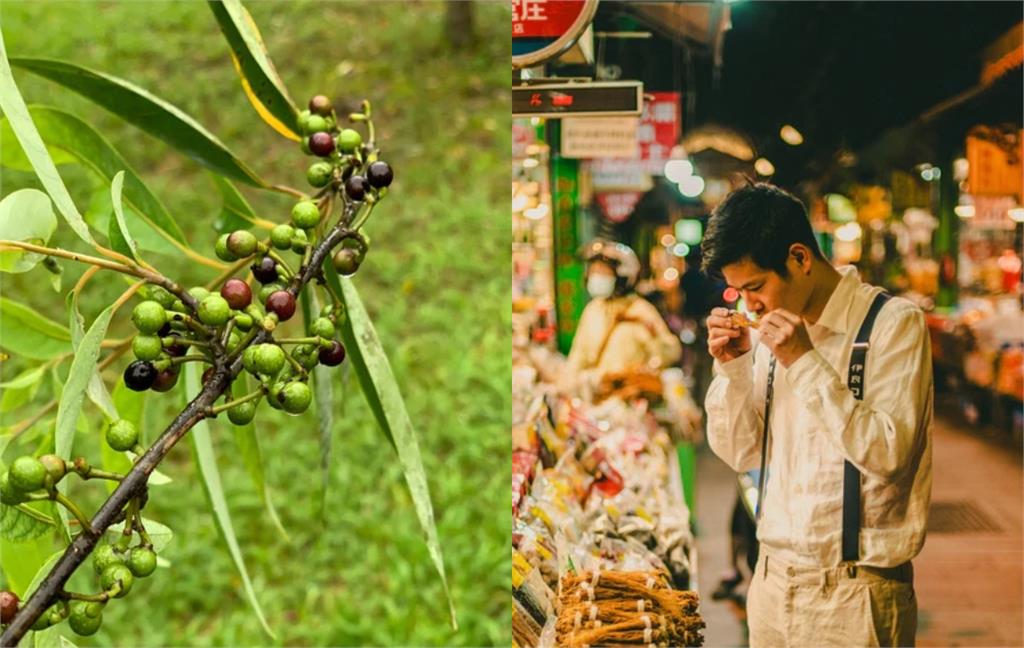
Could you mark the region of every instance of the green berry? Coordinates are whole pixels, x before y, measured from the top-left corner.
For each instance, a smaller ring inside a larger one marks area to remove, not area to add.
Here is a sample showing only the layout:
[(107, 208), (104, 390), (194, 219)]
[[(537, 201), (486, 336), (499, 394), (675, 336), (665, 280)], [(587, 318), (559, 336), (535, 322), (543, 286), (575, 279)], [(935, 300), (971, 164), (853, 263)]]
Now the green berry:
[(299, 112), (297, 119), (297, 125), (300, 132), (303, 133), (309, 132), (308, 125), (308, 121), (311, 115), (312, 114), (310, 110), (303, 110)]
[(115, 596), (115, 598), (121, 598), (128, 594), (134, 582), (134, 577), (130, 569), (124, 564), (115, 564), (106, 568), (102, 573), (100, 579), (102, 590), (109, 591), (116, 583), (121, 582), (121, 589)]
[(246, 230), (236, 230), (229, 235), (227, 241), (227, 249), (238, 258), (248, 257), (256, 252), (258, 241), (254, 234)]
[(220, 326), (226, 323), (231, 317), (231, 309), (227, 301), (219, 295), (210, 295), (200, 302), (198, 309), (198, 315), (200, 320), (205, 324), (212, 326)]
[(242, 355), (243, 368), (253, 374), (257, 373), (255, 358), (257, 351), (257, 344), (246, 348)]
[(150, 335), (155, 334), (162, 328), (167, 321), (167, 317), (165, 309), (157, 301), (147, 300), (137, 304), (133, 310), (131, 318), (134, 325), (141, 333)]
[(253, 420), (256, 410), (256, 405), (254, 401), (250, 401), (236, 405), (227, 410), (229, 420), (234, 424), (239, 426), (248, 424)]
[(43, 488), (48, 474), (46, 468), (40, 460), (31, 456), (23, 456), (16, 459), (12, 464), (9, 471), (10, 484), (15, 488), (23, 492), (31, 492)]
[(122, 565), (125, 561), (123, 556), (118, 552), (113, 544), (102, 544), (95, 549), (92, 555), (92, 561), (94, 569), (97, 574), (102, 574), (110, 567), (114, 565)]
[(322, 317), (315, 319), (310, 329), (312, 334), (327, 339), (331, 339), (335, 334), (335, 326), (327, 317)]
[(39, 456), (39, 461), (43, 464), (47, 471), (49, 477), (54, 483), (58, 482), (66, 475), (67, 469), (67, 463), (61, 458), (52, 454)]
[(328, 130), (328, 122), (322, 115), (312, 115), (307, 118), (305, 132), (309, 134)]
[(216, 241), (214, 250), (217, 257), (222, 260), (228, 262), (237, 260), (237, 258), (230, 250), (227, 244), (230, 234), (222, 234)]
[(319, 188), (328, 185), (331, 181), (333, 174), (333, 167), (330, 163), (324, 162), (316, 162), (308, 168), (306, 176), (309, 184), (314, 187)]
[(354, 153), (362, 143), (362, 139), (360, 133), (353, 129), (343, 129), (337, 137), (337, 147), (344, 153)]
[(141, 577), (146, 577), (150, 575), (155, 571), (157, 564), (157, 558), (156, 554), (152, 549), (144, 547), (135, 547), (130, 551), (127, 563), (128, 567), (134, 576)]
[(292, 250), (296, 253), (303, 253), (308, 245), (308, 238), (305, 231), (302, 229), (298, 229), (292, 239)]
[(32, 626), (32, 630), (42, 630), (61, 622), (68, 612), (68, 605), (66, 601), (60, 601), (49, 608), (40, 615)]
[(131, 450), (138, 443), (139, 435), (137, 428), (133, 423), (125, 419), (121, 419), (111, 424), (106, 433), (106, 440), (108, 445), (116, 451), (124, 451)]
[[(230, 353), (234, 353), (242, 341), (242, 337), (240, 333), (236, 330), (232, 330), (229, 336), (226, 350)], [(249, 317), (240, 315), (237, 317)]]
[(293, 208), (291, 212), (291, 217), (297, 228), (308, 229), (315, 227), (320, 221), (320, 212), (315, 202), (308, 200), (304, 200), (297, 203)]
[(291, 241), (295, 231), (294, 228), (287, 224), (281, 224), (276, 226), (271, 230), (270, 237), (272, 245), (277, 249), (286, 250), (291, 247)]
[(162, 305), (165, 309), (171, 307), (176, 299), (174, 295), (161, 286), (151, 285), (153, 286), (149, 286), (148, 299), (155, 301)]
[(310, 405), (312, 398), (312, 394), (309, 386), (301, 382), (292, 382), (287, 384), (280, 392), (278, 397), (283, 409), (288, 413), (297, 414), (304, 412)]
[(303, 137), (300, 142), (300, 148), (305, 155), (312, 155), (312, 151), (309, 147), (309, 137)]
[(70, 628), (77, 634), (81, 636), (89, 636), (95, 634), (102, 624), (102, 604), (97, 602), (77, 601), (73, 601), (71, 605), (71, 609), (68, 621)]
[(271, 376), (275, 375), (283, 368), (285, 361), (285, 352), (279, 346), (272, 344), (261, 344), (256, 346), (256, 351), (254, 359), (254, 364), (258, 373)]
[(163, 349), (162, 343), (160, 337), (155, 335), (136, 335), (132, 342), (132, 349), (136, 359), (149, 361), (156, 360), (160, 355)]
[(296, 347), (293, 353), (293, 357), (298, 361), (301, 366), (308, 370), (312, 369), (318, 365), (318, 346), (311, 344), (303, 344)]
[(268, 283), (261, 288), (258, 294), (260, 304), (264, 304), (269, 296), (275, 292), (284, 290), (284, 286), (279, 283)]
[(200, 286), (196, 286), (191, 288), (186, 292), (190, 295), (198, 302), (200, 302), (204, 299), (211, 294), (206, 288)]
[(253, 324), (253, 318), (249, 315), (244, 313), (240, 313), (234, 316), (236, 329), (246, 332), (250, 330)]
[(11, 506), (19, 504), (27, 500), (25, 494), (11, 483), (9, 471), (5, 471), (0, 476), (0, 502)]

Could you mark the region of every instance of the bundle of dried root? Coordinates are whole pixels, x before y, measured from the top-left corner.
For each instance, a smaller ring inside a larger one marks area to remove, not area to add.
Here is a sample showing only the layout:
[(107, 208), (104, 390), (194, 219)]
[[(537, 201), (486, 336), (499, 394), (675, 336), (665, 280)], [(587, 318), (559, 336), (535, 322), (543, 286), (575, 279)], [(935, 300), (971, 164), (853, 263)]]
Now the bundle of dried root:
[(555, 629), (559, 645), (571, 648), (584, 648), (590, 646), (699, 646), (704, 643), (701, 633), (704, 623), (697, 611), (698, 599), (694, 592), (671, 590), (666, 575), (660, 572), (637, 572), (603, 571), (564, 575), (561, 583), (560, 610)]

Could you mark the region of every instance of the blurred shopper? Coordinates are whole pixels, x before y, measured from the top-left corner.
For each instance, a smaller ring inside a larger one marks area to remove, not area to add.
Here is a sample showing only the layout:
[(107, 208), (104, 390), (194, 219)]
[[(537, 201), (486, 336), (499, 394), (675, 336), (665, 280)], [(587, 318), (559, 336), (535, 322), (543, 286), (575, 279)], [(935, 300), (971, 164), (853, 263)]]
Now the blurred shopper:
[(624, 244), (598, 239), (585, 246), (587, 292), (592, 296), (581, 316), (561, 382), (563, 390), (589, 397), (606, 390), (607, 378), (633, 373), (652, 372), (671, 365), (679, 359), (681, 352), (680, 341), (670, 331), (655, 307), (634, 292), (640, 269), (640, 262), (633, 250)]
[(737, 472), (762, 466), (758, 528), (760, 555), (748, 594), (747, 609), (751, 646), (909, 646), (915, 642), (917, 611), (911, 564), (924, 542), (931, 487), (932, 372), (928, 337), (922, 312), (906, 300), (888, 297), (878, 288), (862, 283), (852, 268), (833, 269), (818, 248), (802, 202), (772, 185), (756, 184), (733, 191), (712, 215), (703, 245), (705, 269), (723, 274), (757, 316), (758, 340), (753, 342), (749, 322), (719, 307), (708, 317), (709, 351), (715, 359), (715, 376), (706, 400), (709, 446)]

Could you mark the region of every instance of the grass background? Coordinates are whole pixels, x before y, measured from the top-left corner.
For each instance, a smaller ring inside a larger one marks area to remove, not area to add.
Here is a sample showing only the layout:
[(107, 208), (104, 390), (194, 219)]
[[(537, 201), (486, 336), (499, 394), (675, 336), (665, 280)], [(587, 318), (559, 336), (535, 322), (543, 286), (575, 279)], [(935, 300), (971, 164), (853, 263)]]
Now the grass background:
[[(281, 645), (506, 645), (510, 643), (508, 616), (508, 438), (510, 361), (508, 168), (510, 149), (508, 3), (478, 3), (475, 43), (459, 52), (446, 43), (443, 2), (252, 2), (247, 5), (292, 96), (300, 105), (316, 92), (330, 95), (339, 106), (356, 106), (363, 97), (373, 101), (379, 144), (397, 172), (392, 191), (366, 228), (374, 243), (356, 282), (391, 360), (419, 437), (447, 570), (462, 629), (452, 633), (440, 581), (432, 567), (397, 460), (374, 422), (353, 378), (338, 372), (339, 405), (326, 525), (318, 522), (319, 448), (314, 414), (288, 418), (262, 404), (257, 420), (272, 497), (292, 541), (286, 544), (273, 530), (235, 451), (227, 422), (213, 424), (214, 441), (236, 531), (260, 601)], [(202, 2), (24, 2), (3, 0), (0, 15), (8, 55), (62, 58), (128, 79), (193, 115), (265, 178), (302, 188), (310, 159), (260, 121), (244, 96), (211, 12)], [(249, 646), (270, 644), (241, 593), (240, 579), (215, 528), (187, 447), (181, 445), (161, 468), (174, 483), (152, 488), (146, 515), (171, 527), (177, 535), (162, 555), (174, 565), (137, 584), (131, 595), (108, 606), (102, 631), (87, 640), (63, 631), (79, 645)], [(178, 219), (193, 246), (211, 257), (220, 200), (204, 171), (169, 147), (60, 87), (16, 70), (16, 79), (27, 102), (54, 105), (86, 119), (116, 146)], [(48, 282), (42, 268), (23, 275), (1, 277), (3, 294), (66, 323), (63, 295), (38, 287)], [(190, 285), (212, 279), (213, 272), (170, 254), (149, 257), (165, 273)], [(151, 393), (147, 401), (145, 436), (152, 439), (169, 420), (181, 398)], [(44, 448), (54, 426), (51, 415), (7, 449), (3, 461)], [(84, 296), (83, 311), (90, 320), (124, 288), (116, 281), (93, 281)], [(90, 403), (74, 451), (99, 462), (99, 415)], [(287, 220), (290, 198), (242, 189), (262, 218)], [(60, 169), (82, 211), (99, 187), (80, 166)], [(3, 427), (24, 418), (49, 397), (43, 387), (36, 400), (2, 414)], [(37, 184), (29, 173), (4, 172), (1, 194)], [(72, 490), (92, 511), (102, 498), (92, 485)], [(126, 308), (111, 329), (110, 337), (130, 336)], [(28, 365), (16, 357), (0, 365), (7, 380)], [(64, 262), (64, 293), (83, 269)], [(103, 376), (110, 387), (118, 381), (127, 356)], [(55, 243), (75, 246), (63, 223)]]

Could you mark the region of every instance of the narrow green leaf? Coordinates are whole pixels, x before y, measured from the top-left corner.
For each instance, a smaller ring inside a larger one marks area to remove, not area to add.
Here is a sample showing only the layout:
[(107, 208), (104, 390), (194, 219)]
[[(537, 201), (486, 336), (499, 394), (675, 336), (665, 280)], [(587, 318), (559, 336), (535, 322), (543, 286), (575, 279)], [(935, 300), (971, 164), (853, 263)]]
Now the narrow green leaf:
[[(32, 164), (18, 143), (9, 121), (4, 116), (0, 121), (0, 141), (3, 145), (0, 149), (0, 166), (13, 171), (34, 172)], [(51, 143), (47, 143), (46, 148), (56, 166), (78, 164), (78, 159), (66, 151)], [(36, 126), (42, 136), (43, 130), (37, 122)], [(28, 112), (32, 113), (33, 109), (30, 105)], [(45, 143), (47, 139), (44, 134), (43, 138)]]
[(26, 597), (23, 597), (23, 600), (32, 594), (39, 587), (43, 580), (49, 573), (63, 554), (63, 551), (59, 551), (50, 555), (37, 570), (29, 584), (25, 589)]
[[(106, 333), (113, 311), (113, 304), (101, 312), (88, 330), (78, 346), (59, 402), (55, 435), (55, 455), (65, 459), (70, 459), (74, 439), (75, 427), (78, 420), (90, 381), (96, 374), (96, 362), (99, 356), (101, 343)], [(62, 480), (58, 485), (58, 491), (67, 493), (68, 480)]]
[(173, 105), (120, 78), (63, 61), (35, 58), (12, 58), (10, 64), (44, 77), (80, 94), (185, 154), (200, 165), (231, 178), (258, 187), (267, 187), (265, 183), (217, 138), (188, 115)]
[(68, 329), (45, 317), (37, 311), (13, 300), (0, 296), (0, 346), (15, 355), (30, 359), (47, 360), (67, 352), (70, 335)]
[[(279, 518), (270, 496), (270, 491), (265, 479), (263, 456), (259, 440), (253, 422), (240, 426), (225, 421), (224, 425), (231, 427), (234, 439), (242, 458), (243, 462), (266, 509), (271, 522), (287, 543), (290, 539)], [(237, 398), (251, 392), (248, 388), (248, 379), (243, 376), (236, 379), (232, 386), (233, 396)]]
[(62, 634), (60, 637), (60, 648), (77, 648), (76, 644)]
[[(88, 383), (87, 394), (92, 402), (100, 408), (108, 422), (119, 419), (117, 410), (107, 389), (98, 371), (94, 371)], [(79, 292), (71, 291), (67, 299), (70, 316), (69, 326), (72, 339), (72, 351), (77, 354), (82, 340), (85, 334), (83, 317), (78, 306)]]
[(23, 372), (11, 380), (0, 383), (0, 387), (8, 389), (22, 389), (33, 385), (41, 381), (45, 373), (49, 366), (48, 364), (42, 364), (29, 369)]
[(222, 0), (208, 3), (230, 47), (233, 62), (247, 96), (261, 118), (276, 131), (284, 136), (297, 141), (299, 137), (296, 133), (297, 110), (267, 53), (266, 48), (258, 29), (248, 12), (239, 0)]
[[(130, 207), (130, 201), (124, 210), (126, 222), (132, 233), (140, 250), (159, 253), (180, 258), (180, 250), (178, 246), (184, 247), (184, 244), (175, 241), (168, 235), (160, 231), (140, 216), (136, 210)], [(113, 228), (117, 227), (110, 196), (109, 183), (105, 183), (93, 191), (84, 214), (85, 221), (96, 231), (107, 233)]]
[[(0, 203), (0, 239), (42, 245), (46, 245), (56, 228), (57, 221), (50, 198), (44, 193), (35, 189), (22, 189), (9, 194)], [(0, 250), (0, 272), (19, 273), (28, 271), (45, 258), (44, 255), (16, 250)]]
[[(203, 418), (193, 428), (189, 434), (197, 467), (218, 528), (227, 545), (230, 554), (240, 574), (247, 597), (265, 632), (276, 641), (276, 636), (267, 623), (251, 583), (234, 531), (227, 502), (223, 490), (207, 421)], [(187, 363), (183, 369), (187, 397), (191, 398), (201, 390), (200, 377), (199, 372), (194, 363)]]
[(223, 177), (215, 174), (209, 174), (212, 181), (222, 198), (222, 211), (213, 225), (218, 233), (224, 233), (240, 229), (248, 229), (253, 226), (257, 217), (254, 211), (245, 198), (231, 182)]
[[(37, 648), (48, 648), (54, 645), (58, 640), (60, 630), (59, 626), (53, 626), (41, 631), (30, 632), (33, 644)], [(49, 573), (63, 555), (63, 551), (59, 551), (51, 555), (41, 567), (40, 567), (26, 591), (30, 594), (35, 592), (41, 584), (43, 580)]]
[[(119, 236), (116, 245), (123, 246), (123, 250), (114, 249), (129, 256), (135, 260), (139, 261), (137, 246), (128, 229), (125, 219), (122, 203), (122, 192), (124, 181), (125, 171), (121, 170), (115, 175), (111, 184), (111, 196), (117, 227), (111, 230), (116, 230)], [(115, 245), (113, 237), (110, 242)]]
[(429, 490), (416, 436), (388, 360), (371, 321), (352, 281), (337, 274), (330, 262), (324, 264), (328, 281), (343, 300), (347, 313), (341, 328), (348, 356), (359, 378), (365, 396), (381, 427), (397, 452), (421, 527), (425, 533), (427, 547), (441, 580), (448, 602), (452, 628), (458, 629), (454, 605), (447, 583), (443, 559), (437, 533)]
[(18, 506), (11, 506), (0, 503), (0, 537), (11, 542), (25, 542), (43, 535), (51, 531), (53, 524), (47, 515), (27, 507), (23, 509)]
[[(64, 150), (101, 178), (108, 186), (119, 171), (124, 170), (125, 174), (123, 192), (125, 201), (138, 212), (147, 223), (168, 239), (188, 244), (180, 227), (159, 199), (154, 195), (115, 147), (91, 125), (71, 114), (50, 106), (33, 105), (28, 108), (32, 118), (44, 140), (51, 146)], [(110, 191), (105, 185), (103, 193), (109, 198)]]
[(2, 33), (0, 33), (0, 110), (9, 120), (18, 142), (30, 161), (37, 176), (63, 216), (77, 235), (92, 247), (96, 244), (64, 184), (33, 122), (26, 105), (16, 85), (4, 45)]

